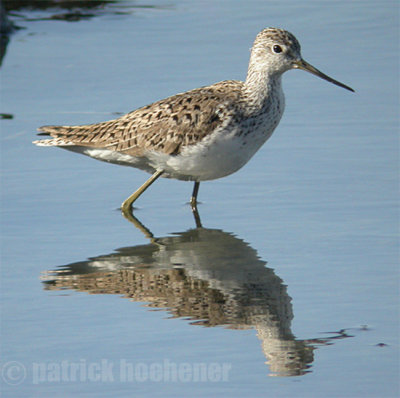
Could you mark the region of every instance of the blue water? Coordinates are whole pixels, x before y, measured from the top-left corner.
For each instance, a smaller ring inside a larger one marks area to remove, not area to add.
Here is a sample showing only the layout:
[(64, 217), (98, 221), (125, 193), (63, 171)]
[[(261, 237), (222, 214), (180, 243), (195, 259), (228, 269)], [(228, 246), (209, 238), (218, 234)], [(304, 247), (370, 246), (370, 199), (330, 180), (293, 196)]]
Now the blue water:
[[(1, 121), (1, 273), (1, 387), (4, 397), (134, 396), (267, 397), (395, 397), (399, 395), (399, 273), (398, 269), (399, 191), (398, 111), (399, 107), (399, 32), (398, 5), (393, 1), (377, 2), (315, 2), (205, 1), (153, 1), (148, 8), (130, 0), (87, 11), (94, 15), (75, 22), (49, 18), (66, 10), (18, 10), (10, 18), (21, 28), (11, 35), (1, 69), (1, 113), (13, 115)], [(290, 71), (283, 77), (286, 100), (285, 116), (271, 139), (241, 171), (227, 178), (200, 184), (199, 210), (203, 228), (197, 230), (188, 203), (192, 184), (160, 179), (138, 200), (135, 225), (122, 217), (117, 207), (148, 177), (143, 172), (102, 163), (58, 149), (33, 147), (36, 127), (46, 124), (79, 124), (103, 121), (173, 94), (226, 79), (244, 79), (251, 45), (257, 32), (268, 25), (287, 28), (301, 41), (303, 58), (323, 71), (357, 90), (354, 94), (300, 71)]]

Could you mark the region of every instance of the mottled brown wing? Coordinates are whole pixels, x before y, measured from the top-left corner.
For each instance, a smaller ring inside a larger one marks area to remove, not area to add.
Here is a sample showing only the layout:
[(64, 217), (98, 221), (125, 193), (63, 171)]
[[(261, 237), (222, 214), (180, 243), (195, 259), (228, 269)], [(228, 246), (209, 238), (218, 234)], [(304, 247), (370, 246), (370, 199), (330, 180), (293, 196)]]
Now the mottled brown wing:
[(169, 154), (178, 154), (182, 148), (200, 141), (215, 130), (233, 112), (241, 93), (242, 82), (236, 81), (224, 81), (213, 85), (193, 90), (164, 99), (129, 113), (117, 119), (96, 124), (77, 126), (43, 126), (39, 130), (59, 140), (63, 140), (70, 145), (85, 146), (95, 148), (104, 148), (136, 156), (141, 156), (145, 150), (153, 150)]

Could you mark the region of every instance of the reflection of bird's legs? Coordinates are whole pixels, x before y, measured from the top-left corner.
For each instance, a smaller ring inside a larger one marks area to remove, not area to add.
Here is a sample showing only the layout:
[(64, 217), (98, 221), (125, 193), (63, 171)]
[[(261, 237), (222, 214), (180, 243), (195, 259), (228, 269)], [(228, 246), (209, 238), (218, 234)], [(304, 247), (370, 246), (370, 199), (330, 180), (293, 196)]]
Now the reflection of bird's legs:
[(158, 170), (141, 186), (130, 196), (124, 201), (121, 207), (121, 210), (125, 217), (126, 215), (132, 213), (132, 205), (149, 186), (154, 182), (163, 174), (163, 170)]
[(122, 212), (122, 213), (126, 219), (130, 222), (145, 235), (145, 237), (151, 240), (152, 241), (154, 240), (154, 236), (150, 230), (146, 227), (134, 216), (132, 211), (128, 211), (130, 212)]
[(192, 206), (192, 212), (195, 220), (196, 228), (202, 228), (202, 225), (198, 210), (197, 211), (197, 207), (193, 208)]
[[(134, 216), (132, 211), (128, 211), (130, 212), (122, 212), (123, 216), (130, 222), (138, 229), (143, 233), (146, 238), (150, 239), (153, 243), (157, 243), (156, 240), (157, 240), (149, 229), (146, 227)], [(195, 220), (196, 228), (202, 228), (202, 226), (199, 214), (197, 208), (192, 209), (193, 215)]]
[(191, 208), (193, 213), (196, 225), (197, 228), (201, 228), (202, 226), (200, 218), (197, 207), (197, 197), (199, 189), (200, 184), (201, 183), (196, 181), (194, 184), (194, 186), (192, 194), (190, 201)]

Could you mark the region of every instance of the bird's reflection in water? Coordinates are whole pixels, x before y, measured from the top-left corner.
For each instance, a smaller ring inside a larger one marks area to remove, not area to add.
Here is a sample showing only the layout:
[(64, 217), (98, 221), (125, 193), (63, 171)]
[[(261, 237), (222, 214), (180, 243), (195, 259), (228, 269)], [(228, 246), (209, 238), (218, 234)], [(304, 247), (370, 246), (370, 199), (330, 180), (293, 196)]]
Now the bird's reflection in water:
[(120, 294), (134, 301), (146, 302), (149, 307), (166, 309), (173, 317), (183, 317), (189, 319), (193, 325), (214, 326), (222, 325), (231, 329), (256, 329), (270, 370), (270, 375), (285, 376), (303, 375), (308, 372), (313, 359), (313, 352), (317, 344), (328, 344), (331, 339), (347, 337), (343, 330), (326, 339), (296, 340), (291, 331), (291, 321), (293, 317), (291, 299), (283, 282), (258, 256), (256, 251), (245, 242), (234, 235), (217, 229), (207, 229), (200, 226), (200, 218), (196, 219), (197, 228), (162, 238), (154, 238), (148, 229), (132, 216), (131, 220), (151, 240), (150, 244), (121, 248), (110, 254), (97, 256), (84, 261), (65, 265), (53, 271), (48, 271), (44, 274), (46, 290), (72, 289), (93, 294)]

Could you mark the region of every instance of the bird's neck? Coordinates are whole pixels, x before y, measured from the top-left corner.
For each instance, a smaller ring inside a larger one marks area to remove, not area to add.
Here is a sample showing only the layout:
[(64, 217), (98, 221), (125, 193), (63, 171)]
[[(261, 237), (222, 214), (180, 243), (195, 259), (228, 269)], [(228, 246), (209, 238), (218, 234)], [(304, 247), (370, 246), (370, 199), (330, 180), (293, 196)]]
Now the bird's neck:
[(269, 74), (261, 68), (253, 67), (250, 66), (248, 72), (243, 88), (243, 96), (249, 108), (253, 111), (261, 111), (270, 108), (272, 103), (279, 108), (284, 99), (281, 82), (281, 74)]

